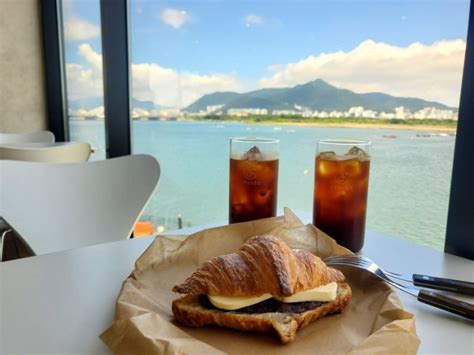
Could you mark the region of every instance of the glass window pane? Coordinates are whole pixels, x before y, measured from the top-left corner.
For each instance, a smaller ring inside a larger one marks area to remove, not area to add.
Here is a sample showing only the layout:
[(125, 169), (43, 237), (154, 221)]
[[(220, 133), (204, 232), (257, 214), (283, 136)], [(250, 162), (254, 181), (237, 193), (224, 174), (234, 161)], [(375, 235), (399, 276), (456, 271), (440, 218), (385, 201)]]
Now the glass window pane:
[(105, 135), (103, 91), (101, 44), (100, 13), (100, 0), (62, 0), (64, 39), (67, 99), (70, 133), (70, 141), (84, 141), (90, 144), (94, 150), (90, 160), (105, 159)]
[(184, 226), (228, 220), (229, 138), (236, 136), (258, 136), (280, 138), (280, 159), (278, 205), (280, 212), (284, 206), (308, 215), (312, 213), (316, 140), (325, 138), (369, 140), (373, 141), (368, 204), (367, 229), (387, 234), (439, 249), (443, 248), (461, 82), (466, 40), (469, 1), (410, 1), (391, 2), (369, 1), (338, 2), (330, 1), (278, 1), (274, 2), (212, 1), (165, 1), (131, 0), (131, 37), (134, 152), (154, 155), (163, 166), (159, 188), (142, 217), (161, 229), (177, 229), (180, 217)]

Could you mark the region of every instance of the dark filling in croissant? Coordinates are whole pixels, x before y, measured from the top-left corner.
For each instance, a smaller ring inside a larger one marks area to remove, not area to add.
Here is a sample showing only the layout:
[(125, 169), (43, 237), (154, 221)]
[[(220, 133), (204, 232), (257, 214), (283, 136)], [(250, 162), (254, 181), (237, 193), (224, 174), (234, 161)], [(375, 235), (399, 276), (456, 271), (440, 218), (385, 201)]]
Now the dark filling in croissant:
[(321, 306), (327, 302), (309, 301), (311, 302), (284, 303), (273, 298), (268, 299), (259, 303), (249, 306), (233, 311), (227, 311), (219, 309), (212, 305), (206, 295), (199, 295), (199, 304), (204, 307), (209, 309), (218, 310), (225, 312), (234, 312), (250, 314), (254, 314), (274, 312), (283, 313), (302, 313), (316, 308)]

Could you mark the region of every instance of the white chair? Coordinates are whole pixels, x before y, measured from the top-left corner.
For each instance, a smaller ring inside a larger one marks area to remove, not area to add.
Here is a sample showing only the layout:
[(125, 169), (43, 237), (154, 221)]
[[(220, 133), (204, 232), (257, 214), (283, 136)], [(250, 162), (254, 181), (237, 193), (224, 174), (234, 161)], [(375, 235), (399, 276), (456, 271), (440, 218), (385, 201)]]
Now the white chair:
[(65, 143), (32, 143), (8, 144), (0, 145), (0, 160), (12, 160), (36, 162), (60, 163), (83, 162), (89, 159), (91, 152), (91, 146), (87, 143), (77, 142), (67, 142)]
[(55, 143), (55, 137), (53, 133), (49, 131), (36, 131), (38, 132), (24, 133), (0, 133), (0, 145), (7, 144), (30, 143)]
[(0, 160), (0, 215), (28, 244), (37, 255), (128, 238), (131, 234), (135, 224), (157, 185), (160, 174), (159, 164), (153, 157), (145, 155), (134, 155), (96, 162), (63, 164), (55, 164)]

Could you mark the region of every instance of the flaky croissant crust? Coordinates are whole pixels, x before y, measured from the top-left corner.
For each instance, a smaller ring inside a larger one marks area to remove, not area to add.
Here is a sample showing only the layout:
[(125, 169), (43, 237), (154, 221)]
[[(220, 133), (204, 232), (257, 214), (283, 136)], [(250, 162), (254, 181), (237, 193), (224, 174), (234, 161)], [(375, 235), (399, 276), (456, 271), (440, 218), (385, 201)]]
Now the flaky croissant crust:
[(254, 296), (269, 293), (275, 296), (285, 297), (304, 290), (321, 286), (331, 282), (344, 282), (344, 276), (340, 271), (326, 266), (320, 258), (305, 250), (293, 250), (282, 240), (271, 235), (251, 237), (236, 253), (215, 257), (207, 261), (187, 279), (182, 284), (174, 286), (173, 291), (185, 294), (199, 295), (200, 294), (230, 296)]

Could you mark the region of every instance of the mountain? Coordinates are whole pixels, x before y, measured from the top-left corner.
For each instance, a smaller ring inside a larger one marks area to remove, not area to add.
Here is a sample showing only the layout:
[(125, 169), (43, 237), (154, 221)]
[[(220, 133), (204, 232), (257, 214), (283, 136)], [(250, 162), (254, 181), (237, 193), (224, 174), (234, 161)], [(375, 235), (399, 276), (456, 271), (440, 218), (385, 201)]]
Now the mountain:
[(95, 97), (93, 98), (88, 98), (73, 100), (69, 100), (68, 103), (68, 109), (72, 111), (77, 111), (81, 109), (87, 110), (88, 111), (101, 106), (104, 106), (102, 97)]
[[(80, 109), (89, 110), (102, 106), (104, 107), (103, 98), (99, 97), (89, 98), (74, 100), (69, 100), (68, 105), (69, 110), (76, 111)], [(132, 108), (138, 108), (150, 111), (161, 108), (164, 108), (150, 101), (142, 101), (132, 98)]]
[(151, 101), (141, 101), (134, 98), (132, 98), (132, 109), (134, 108), (138, 108), (149, 111), (149, 112), (163, 107)]
[(198, 100), (194, 103), (188, 106), (185, 110), (189, 112), (196, 112), (200, 111), (203, 107), (205, 111), (207, 106), (214, 105), (216, 104), (216, 102), (220, 105), (224, 104), (225, 105), (233, 100), (239, 98), (240, 94), (232, 92), (217, 92), (212, 94), (203, 96)]
[(379, 112), (393, 112), (396, 107), (402, 106), (414, 112), (426, 107), (434, 107), (438, 109), (446, 109), (457, 110), (440, 103), (428, 101), (416, 98), (397, 97), (381, 93), (371, 93), (359, 94), (349, 90), (335, 87), (320, 79), (318, 79), (307, 83), (289, 88), (278, 88), (262, 89), (240, 94), (232, 92), (218, 92), (205, 95), (184, 109), (187, 112), (194, 112), (205, 111), (208, 105), (224, 105), (223, 110), (234, 108), (260, 108), (270, 110), (294, 110), (295, 104), (312, 110), (331, 112), (329, 111), (347, 111), (352, 107), (359, 106)]

